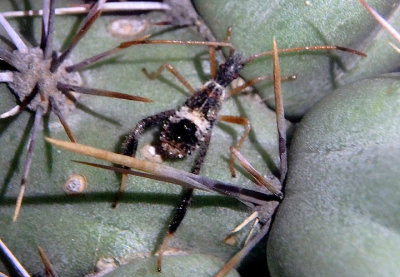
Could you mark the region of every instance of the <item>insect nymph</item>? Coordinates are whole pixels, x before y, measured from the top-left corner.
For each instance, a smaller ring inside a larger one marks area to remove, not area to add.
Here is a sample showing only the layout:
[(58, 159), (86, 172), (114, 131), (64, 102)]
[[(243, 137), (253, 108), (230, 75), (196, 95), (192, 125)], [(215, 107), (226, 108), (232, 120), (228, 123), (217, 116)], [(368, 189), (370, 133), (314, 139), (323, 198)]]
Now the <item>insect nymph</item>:
[(199, 147), (205, 147), (208, 145), (213, 127), (218, 118), (218, 114), (227, 95), (225, 87), (238, 77), (239, 70), (243, 67), (240, 62), (241, 58), (239, 55), (234, 55), (228, 59), (226, 63), (222, 64), (215, 78), (209, 81), (201, 88), (185, 101), (181, 107), (175, 110), (169, 110), (144, 119), (139, 122), (128, 138), (125, 147), (124, 154), (130, 155), (136, 151), (137, 147), (137, 137), (146, 127), (150, 127), (163, 122), (160, 137), (160, 145), (157, 150), (163, 158), (174, 159), (178, 159), (183, 158), (192, 153)]

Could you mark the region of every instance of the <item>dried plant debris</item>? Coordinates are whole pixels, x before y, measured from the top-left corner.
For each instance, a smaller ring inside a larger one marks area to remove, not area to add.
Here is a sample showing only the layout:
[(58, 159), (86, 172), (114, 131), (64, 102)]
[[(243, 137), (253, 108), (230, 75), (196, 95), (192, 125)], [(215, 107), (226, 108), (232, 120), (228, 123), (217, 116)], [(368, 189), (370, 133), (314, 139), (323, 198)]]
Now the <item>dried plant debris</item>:
[(76, 100), (79, 94), (89, 94), (137, 101), (150, 102), (151, 100), (141, 97), (115, 92), (83, 87), (81, 78), (73, 64), (68, 58), (72, 51), (101, 13), (104, 1), (99, 1), (91, 7), (79, 30), (64, 50), (60, 53), (55, 51), (53, 42), (55, 13), (55, 0), (43, 0), (42, 35), (40, 45), (36, 47), (31, 47), (27, 45), (16, 31), (11, 26), (2, 14), (0, 14), (0, 24), (16, 49), (12, 51), (4, 48), (0, 48), (0, 59), (13, 68), (0, 72), (0, 82), (6, 82), (17, 99), (18, 104), (0, 115), (1, 119), (16, 115), (23, 110), (30, 110), (35, 114), (22, 175), (13, 222), (17, 219), (20, 210), (34, 150), (36, 135), (44, 115), (52, 111), (59, 119), (67, 135), (71, 141), (76, 141), (65, 119), (66, 114), (74, 109)]

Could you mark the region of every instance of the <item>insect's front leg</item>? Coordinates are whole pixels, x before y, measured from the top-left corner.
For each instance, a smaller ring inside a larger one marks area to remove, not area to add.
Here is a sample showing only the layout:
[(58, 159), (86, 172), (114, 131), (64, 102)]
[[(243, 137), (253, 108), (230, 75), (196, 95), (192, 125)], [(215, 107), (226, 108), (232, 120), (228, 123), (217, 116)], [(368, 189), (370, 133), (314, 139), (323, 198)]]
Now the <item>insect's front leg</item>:
[[(133, 130), (129, 134), (124, 144), (123, 149), (123, 154), (128, 156), (135, 157), (138, 145), (139, 138), (145, 130), (158, 125), (165, 120), (175, 113), (175, 110), (168, 110), (145, 118), (139, 121)], [(115, 208), (120, 198), (125, 190), (127, 180), (128, 176), (127, 174), (123, 174), (121, 180), (120, 187), (117, 195), (112, 205), (113, 208)]]
[(145, 118), (139, 121), (133, 130), (129, 134), (124, 144), (123, 149), (123, 154), (130, 156), (135, 157), (138, 145), (139, 138), (145, 130), (158, 125), (163, 121), (167, 119), (176, 112), (174, 110), (168, 110)]
[[(184, 218), (186, 214), (187, 209), (191, 202), (193, 193), (193, 189), (184, 189), (181, 199), (179, 203), (174, 212), (173, 217), (169, 224), (167, 233), (163, 240), (163, 241), (158, 252), (157, 266), (157, 270), (161, 273), (161, 262), (163, 253), (166, 249), (168, 244), (169, 239), (171, 238), (181, 223)], [(201, 144), (197, 158), (195, 163), (190, 172), (194, 174), (199, 174), (202, 165), (206, 156), (210, 141), (211, 137), (211, 131), (206, 136), (204, 142)]]

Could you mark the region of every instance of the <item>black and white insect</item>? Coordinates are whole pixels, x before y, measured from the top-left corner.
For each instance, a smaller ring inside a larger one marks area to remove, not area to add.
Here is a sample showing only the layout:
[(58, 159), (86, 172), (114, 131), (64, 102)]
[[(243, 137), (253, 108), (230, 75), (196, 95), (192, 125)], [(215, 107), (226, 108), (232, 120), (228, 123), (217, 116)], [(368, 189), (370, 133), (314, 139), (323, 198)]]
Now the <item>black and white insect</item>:
[[(135, 155), (138, 140), (142, 132), (149, 128), (157, 125), (161, 127), (160, 145), (157, 149), (164, 158), (183, 158), (199, 149), (199, 156), (191, 172), (198, 174), (205, 158), (210, 140), (213, 128), (217, 120), (232, 122), (245, 126), (245, 132), (237, 144), (238, 148), (243, 142), (250, 127), (248, 122), (245, 118), (232, 116), (220, 116), (219, 113), (224, 99), (257, 82), (271, 78), (267, 76), (258, 77), (235, 89), (227, 92), (225, 88), (238, 76), (240, 71), (246, 64), (259, 57), (271, 55), (271, 51), (261, 53), (245, 58), (231, 51), (231, 57), (216, 70), (214, 57), (215, 47), (224, 46), (232, 47), (228, 41), (220, 43), (206, 42), (160, 41), (142, 39), (124, 43), (113, 49), (77, 64), (66, 67), (70, 71), (76, 71), (88, 65), (117, 51), (133, 45), (142, 44), (177, 44), (204, 45), (209, 47), (211, 80), (206, 83), (197, 91), (179, 74), (173, 66), (166, 64), (160, 67), (155, 74), (147, 74), (152, 80), (160, 75), (163, 69), (167, 69), (176, 76), (189, 91), (193, 93), (180, 108), (166, 111), (144, 119), (139, 122), (128, 138), (124, 153), (130, 155)], [(178, 207), (177, 212), (169, 227), (168, 233), (159, 252), (158, 268), (161, 269), (161, 257), (169, 239), (178, 227), (184, 216), (192, 195), (193, 189), (191, 188), (185, 192), (182, 204)], [(303, 50), (336, 49), (343, 50), (349, 50), (334, 46), (317, 46), (298, 49), (282, 49), (278, 52), (287, 52)], [(285, 142), (285, 136), (280, 134), (281, 159), (285, 157), (286, 153)], [(281, 166), (281, 180), (285, 175), (286, 169)], [(229, 165), (233, 175), (233, 154)], [(272, 187), (271, 190), (280, 198), (280, 192)], [(73, 86), (68, 87), (72, 90)], [(227, 35), (230, 36), (230, 30)]]
[[(244, 126), (244, 132), (235, 147), (240, 149), (250, 130), (250, 123), (245, 117), (219, 115), (224, 100), (231, 95), (239, 93), (244, 89), (258, 82), (271, 79), (270, 75), (257, 77), (236, 88), (229, 91), (225, 88), (239, 77), (240, 70), (254, 59), (274, 54), (270, 51), (255, 54), (245, 58), (241, 54), (236, 54), (233, 47), (225, 63), (220, 64), (217, 71), (215, 57), (215, 46), (209, 46), (210, 79), (198, 90), (194, 89), (171, 64), (163, 64), (152, 74), (143, 69), (148, 78), (153, 80), (159, 76), (163, 70), (169, 70), (192, 94), (180, 107), (158, 113), (140, 120), (131, 132), (125, 142), (123, 149), (123, 154), (135, 157), (140, 135), (146, 130), (156, 126), (160, 127), (159, 145), (155, 148), (157, 152), (163, 159), (181, 159), (191, 154), (198, 148), (198, 155), (190, 172), (194, 174), (199, 174), (209, 146), (214, 125), (219, 120)], [(162, 255), (166, 248), (170, 239), (182, 221), (190, 204), (194, 189), (186, 189), (171, 221), (166, 235), (158, 252), (157, 270), (161, 271), (161, 265)], [(287, 171), (286, 160), (286, 137), (282, 110), (278, 123), (279, 154), (281, 159), (280, 179), (283, 183)], [(279, 53), (320, 50), (338, 50), (345, 51), (360, 55), (365, 55), (355, 50), (342, 47), (325, 45), (283, 49), (278, 50)], [(234, 162), (234, 154), (232, 153), (229, 162), (229, 167), (232, 177), (235, 177)], [(282, 198), (282, 193), (273, 186), (268, 186), (269, 190), (278, 198)], [(122, 176), (120, 195), (125, 187), (126, 175)], [(231, 35), (231, 29), (229, 26), (225, 42), (229, 43)], [(286, 79), (296, 79), (293, 76)]]

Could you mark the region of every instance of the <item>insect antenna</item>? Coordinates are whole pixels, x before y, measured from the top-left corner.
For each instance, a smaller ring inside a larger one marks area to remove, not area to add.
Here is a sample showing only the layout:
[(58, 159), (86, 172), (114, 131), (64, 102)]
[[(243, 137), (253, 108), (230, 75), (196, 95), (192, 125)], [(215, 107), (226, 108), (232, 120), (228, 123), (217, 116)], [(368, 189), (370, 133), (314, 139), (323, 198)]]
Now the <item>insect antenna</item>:
[(142, 37), (134, 40), (133, 40), (120, 43), (117, 47), (113, 48), (83, 61), (70, 66), (66, 67), (67, 72), (77, 71), (81, 69), (110, 55), (135, 45), (152, 44), (162, 44), (185, 45), (194, 45), (203, 46), (226, 47), (233, 47), (232, 43), (222, 42), (195, 41), (168, 40), (147, 40), (152, 35), (146, 35)]
[[(228, 42), (232, 41), (231, 40), (232, 28), (232, 26), (228, 26), (226, 33), (225, 41)], [(235, 52), (235, 48), (231, 47), (233, 48), (230, 48), (229, 55), (229, 57), (233, 56)]]
[[(215, 54), (216, 48), (215, 46), (209, 46), (208, 49), (209, 58), (210, 68), (210, 77), (211, 79), (215, 79), (217, 74), (217, 70)], [(226, 36), (224, 42), (229, 43), (230, 43), (231, 38), (232, 26), (228, 26), (226, 33)], [(229, 57), (233, 56), (233, 55), (235, 51), (234, 47), (230, 47), (229, 56)]]

